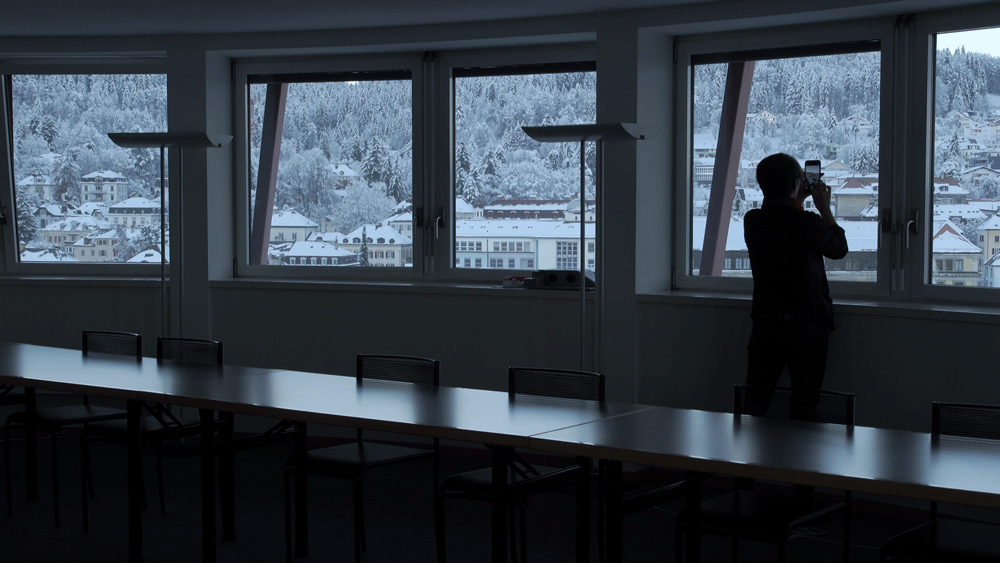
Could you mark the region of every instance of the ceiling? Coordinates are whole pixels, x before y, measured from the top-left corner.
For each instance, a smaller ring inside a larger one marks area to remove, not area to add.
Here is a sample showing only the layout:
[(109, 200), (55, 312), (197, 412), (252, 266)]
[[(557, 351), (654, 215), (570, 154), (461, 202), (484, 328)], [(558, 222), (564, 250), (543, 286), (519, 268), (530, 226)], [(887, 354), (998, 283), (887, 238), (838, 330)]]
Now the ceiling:
[(711, 0), (379, 0), (171, 0), (157, 2), (138, 0), (53, 0), (39, 2), (13, 0), (5, 3), (0, 20), (0, 36), (109, 35), (130, 35), (180, 33), (229, 33), (378, 27), (498, 20), (525, 17), (556, 16), (606, 11), (703, 3)]
[(929, 9), (994, 2), (996, 0), (266, 0), (50, 0), (44, 1), (6, 0), (0, 15), (0, 37), (112, 36), (190, 33), (214, 34), (373, 28), (491, 21), (522, 18), (555, 17), (623, 10), (714, 4), (703, 9), (737, 21), (753, 16), (759, 7), (762, 18), (768, 13), (817, 13), (813, 17), (838, 19), (911, 13)]

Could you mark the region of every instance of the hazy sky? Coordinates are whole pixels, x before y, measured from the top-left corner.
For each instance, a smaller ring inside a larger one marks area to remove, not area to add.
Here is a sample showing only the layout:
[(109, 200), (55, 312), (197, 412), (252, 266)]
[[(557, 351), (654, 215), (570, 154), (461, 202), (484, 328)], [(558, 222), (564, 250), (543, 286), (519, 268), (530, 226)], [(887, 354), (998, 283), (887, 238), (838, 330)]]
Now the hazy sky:
[(960, 46), (964, 46), (966, 52), (976, 52), (988, 54), (994, 56), (1000, 56), (1000, 28), (960, 32), (937, 34), (937, 49), (947, 48), (953, 51)]

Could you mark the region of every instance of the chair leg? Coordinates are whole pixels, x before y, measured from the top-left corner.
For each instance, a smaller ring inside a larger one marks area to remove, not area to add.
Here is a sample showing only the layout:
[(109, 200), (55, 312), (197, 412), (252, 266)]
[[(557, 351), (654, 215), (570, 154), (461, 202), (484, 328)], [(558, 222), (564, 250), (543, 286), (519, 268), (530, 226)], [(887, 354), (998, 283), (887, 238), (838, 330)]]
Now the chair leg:
[(607, 530), (605, 497), (606, 485), (607, 461), (602, 459), (598, 461), (598, 474), (597, 478), (598, 486), (598, 513), (597, 517), (598, 523), (598, 559), (599, 563), (606, 563), (607, 558), (606, 535)]
[(4, 430), (5, 464), (5, 477), (6, 495), (7, 513), (9, 517), (13, 515), (12, 500), (12, 487), (11, 464), (10, 441), (10, 430), (9, 425), (5, 424)]
[(59, 498), (58, 467), (57, 440), (57, 434), (53, 432), (51, 439), (52, 476), (53, 490), (53, 499), (54, 509), (55, 527), (59, 528), (60, 524)]
[(683, 560), (683, 551), (684, 531), (683, 512), (678, 517), (678, 519), (675, 525), (675, 563), (681, 563)]
[(518, 552), (517, 547), (517, 537), (515, 523), (515, 507), (509, 504), (507, 508), (508, 520), (508, 536), (510, 544), (509, 549), (512, 563), (517, 563), (518, 558), (517, 556)]
[(521, 557), (521, 563), (527, 563), (527, 548), (526, 521), (527, 505), (525, 504), (521, 506), (520, 513), (520, 526), (519, 531), (520, 531)]
[(165, 499), (163, 479), (162, 460), (162, 442), (157, 442), (156, 447), (157, 479), (160, 510), (161, 514), (165, 514)]
[(445, 529), (444, 506), (444, 495), (435, 490), (434, 503), (435, 532), (437, 556), (438, 563), (446, 563), (446, 544)]
[(365, 550), (365, 541), (364, 526), (362, 504), (362, 481), (360, 476), (353, 480), (354, 528), (354, 546), (355, 562), (360, 563), (362, 554)]
[(291, 563), (292, 559), (292, 520), (291, 479), (293, 471), (287, 465), (284, 472), (284, 495), (285, 519), (286, 562)]
[(81, 481), (81, 499), (83, 534), (89, 534), (89, 508), (88, 481), (87, 477), (89, 462), (89, 445), (85, 435), (80, 437), (80, 459)]
[(851, 500), (851, 491), (845, 491), (844, 519), (843, 556), (843, 563), (849, 563), (850, 558), (851, 534), (852, 507)]

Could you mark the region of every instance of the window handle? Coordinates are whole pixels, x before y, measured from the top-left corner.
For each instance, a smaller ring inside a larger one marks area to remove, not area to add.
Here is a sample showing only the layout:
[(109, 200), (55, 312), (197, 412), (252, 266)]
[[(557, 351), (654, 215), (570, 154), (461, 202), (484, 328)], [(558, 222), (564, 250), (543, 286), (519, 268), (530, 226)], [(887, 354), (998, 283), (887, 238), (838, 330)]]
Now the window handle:
[(891, 233), (892, 229), (891, 221), (889, 217), (882, 215), (879, 221), (879, 227), (877, 230), (877, 247), (878, 249), (882, 248), (883, 232), (887, 233)]
[(919, 217), (920, 209), (914, 209), (912, 213), (912, 219), (906, 223), (906, 247), (908, 250), (911, 246), (911, 234), (919, 234)]
[(444, 224), (444, 217), (443, 219), (444, 210), (439, 208), (437, 217), (434, 220), (434, 236), (435, 240), (440, 240), (440, 229)]

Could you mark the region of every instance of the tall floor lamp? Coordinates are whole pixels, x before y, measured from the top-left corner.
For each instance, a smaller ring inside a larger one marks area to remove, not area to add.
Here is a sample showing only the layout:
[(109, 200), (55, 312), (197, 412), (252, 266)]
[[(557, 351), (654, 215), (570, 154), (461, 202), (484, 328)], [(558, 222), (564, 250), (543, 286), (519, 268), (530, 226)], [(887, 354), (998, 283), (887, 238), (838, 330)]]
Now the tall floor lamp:
[[(183, 148), (219, 148), (229, 143), (232, 139), (232, 135), (221, 135), (202, 133), (181, 133), (153, 132), (151, 133), (108, 133), (109, 138), (117, 145), (124, 148), (160, 148), (160, 200), (161, 238), (160, 243), (161, 281), (161, 330), (164, 337), (170, 336), (170, 327), (167, 295), (166, 256), (166, 205), (165, 148), (176, 148), (179, 174), (175, 186), (177, 197), (176, 201), (181, 202), (183, 197), (182, 185), (183, 163)], [(177, 247), (176, 272), (180, 266), (181, 256), (181, 248)], [(182, 205), (177, 205), (178, 220), (177, 224), (182, 224)]]
[(598, 344), (600, 337), (601, 314), (603, 306), (603, 272), (601, 266), (603, 247), (600, 237), (603, 230), (604, 188), (603, 173), (603, 142), (608, 141), (630, 141), (641, 140), (646, 138), (641, 127), (633, 123), (609, 123), (597, 124), (522, 127), (525, 133), (534, 140), (540, 142), (580, 142), (580, 301), (581, 307), (580, 340), (580, 370), (586, 369), (586, 285), (587, 279), (585, 271), (586, 242), (585, 231), (586, 202), (585, 195), (585, 143), (596, 142), (597, 158), (595, 180), (596, 209), (595, 218), (595, 291), (593, 371), (601, 371), (600, 347)]

